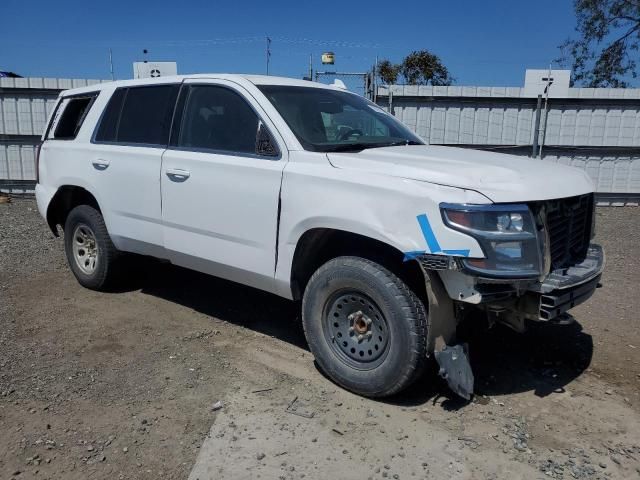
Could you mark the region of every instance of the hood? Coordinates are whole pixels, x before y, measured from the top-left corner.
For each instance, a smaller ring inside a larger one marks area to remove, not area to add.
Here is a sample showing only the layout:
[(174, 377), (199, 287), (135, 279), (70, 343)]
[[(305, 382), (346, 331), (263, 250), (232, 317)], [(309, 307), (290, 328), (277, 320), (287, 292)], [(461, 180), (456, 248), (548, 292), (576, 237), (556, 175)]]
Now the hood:
[(594, 191), (593, 183), (583, 170), (547, 161), (512, 155), (470, 149), (425, 145), (416, 145), (367, 149), (356, 153), (328, 153), (328, 159), (335, 168), (392, 176), (477, 191), (497, 203), (533, 201), (567, 197), (589, 193)]

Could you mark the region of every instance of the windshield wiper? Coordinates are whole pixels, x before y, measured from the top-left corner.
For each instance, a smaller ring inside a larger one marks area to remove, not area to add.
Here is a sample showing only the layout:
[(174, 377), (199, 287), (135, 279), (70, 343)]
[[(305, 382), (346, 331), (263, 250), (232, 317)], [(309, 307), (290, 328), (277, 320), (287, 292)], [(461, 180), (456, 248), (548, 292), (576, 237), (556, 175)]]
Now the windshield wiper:
[(372, 148), (376, 144), (356, 143), (352, 143), (346, 144), (335, 145), (324, 147), (322, 151), (327, 152), (339, 152), (360, 151), (368, 148)]
[(397, 146), (418, 145), (422, 145), (424, 144), (417, 141), (411, 140), (404, 140), (402, 141), (392, 142), (381, 144), (375, 144), (375, 147), (382, 147)]
[(380, 143), (352, 143), (348, 144), (334, 145), (326, 147), (322, 151), (329, 152), (340, 152), (361, 151), (366, 149), (377, 148), (389, 147), (394, 146), (417, 145), (423, 145), (422, 143), (412, 140), (405, 140), (403, 141), (390, 142)]

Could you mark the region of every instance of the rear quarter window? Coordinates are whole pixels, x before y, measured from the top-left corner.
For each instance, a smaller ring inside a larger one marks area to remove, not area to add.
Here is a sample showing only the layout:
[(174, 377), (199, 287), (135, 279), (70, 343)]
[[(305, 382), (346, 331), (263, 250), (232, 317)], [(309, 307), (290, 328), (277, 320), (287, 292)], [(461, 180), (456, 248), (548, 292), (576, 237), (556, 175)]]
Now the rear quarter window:
[(117, 89), (112, 95), (105, 109), (95, 136), (95, 141), (100, 142), (115, 142), (117, 138), (117, 129), (127, 89)]
[(55, 122), (53, 136), (54, 139), (70, 140), (75, 139), (98, 93), (96, 93), (85, 96), (72, 97), (67, 99), (62, 99), (61, 103), (59, 108), (64, 108), (58, 118), (57, 116), (51, 121)]

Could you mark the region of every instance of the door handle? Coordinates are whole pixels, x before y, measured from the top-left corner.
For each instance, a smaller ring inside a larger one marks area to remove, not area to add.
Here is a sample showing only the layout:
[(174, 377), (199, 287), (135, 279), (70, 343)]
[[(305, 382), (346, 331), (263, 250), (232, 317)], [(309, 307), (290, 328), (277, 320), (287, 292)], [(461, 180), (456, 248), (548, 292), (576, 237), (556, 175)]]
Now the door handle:
[(183, 182), (187, 180), (190, 176), (190, 172), (186, 170), (173, 168), (166, 169), (166, 174), (169, 178), (171, 180), (175, 182)]
[(105, 170), (110, 165), (110, 161), (109, 160), (101, 159), (96, 159), (92, 161), (92, 164), (96, 170)]

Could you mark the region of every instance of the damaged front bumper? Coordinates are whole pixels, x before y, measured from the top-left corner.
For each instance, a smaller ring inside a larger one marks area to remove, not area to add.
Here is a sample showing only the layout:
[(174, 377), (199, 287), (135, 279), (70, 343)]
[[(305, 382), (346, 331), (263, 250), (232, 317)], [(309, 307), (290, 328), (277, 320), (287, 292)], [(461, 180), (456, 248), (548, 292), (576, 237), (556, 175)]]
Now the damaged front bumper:
[(577, 265), (552, 272), (540, 283), (532, 285), (525, 295), (525, 305), (527, 297), (535, 300), (536, 312), (526, 311), (528, 318), (538, 317), (534, 319), (545, 321), (553, 320), (563, 315), (569, 310), (589, 299), (600, 283), (605, 262), (604, 251), (600, 245), (591, 244), (584, 261)]
[(496, 318), (516, 315), (523, 319), (548, 321), (564, 315), (568, 310), (587, 300), (598, 287), (605, 264), (605, 255), (601, 245), (591, 244), (584, 260), (579, 264), (550, 272), (542, 281), (526, 279), (520, 280), (508, 279), (502, 280), (477, 277), (449, 265), (448, 269), (441, 268), (439, 273), (450, 298), (459, 302), (476, 305), (485, 309)]
[(604, 251), (600, 245), (590, 244), (586, 258), (582, 263), (569, 268), (552, 272), (541, 283), (533, 285), (527, 295), (534, 295), (538, 305), (538, 319), (545, 321), (552, 320), (562, 315), (572, 308), (589, 299), (599, 285), (605, 262), (605, 256)]

